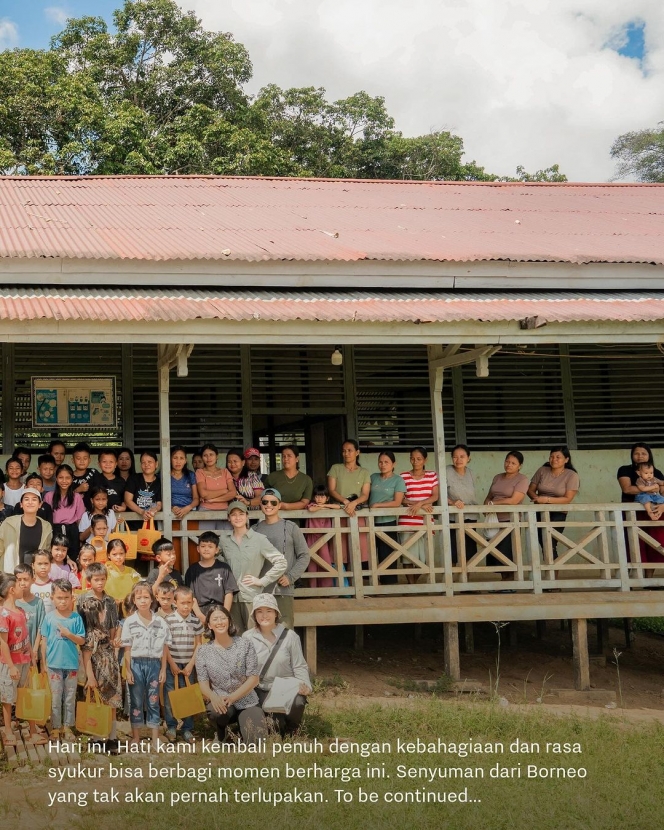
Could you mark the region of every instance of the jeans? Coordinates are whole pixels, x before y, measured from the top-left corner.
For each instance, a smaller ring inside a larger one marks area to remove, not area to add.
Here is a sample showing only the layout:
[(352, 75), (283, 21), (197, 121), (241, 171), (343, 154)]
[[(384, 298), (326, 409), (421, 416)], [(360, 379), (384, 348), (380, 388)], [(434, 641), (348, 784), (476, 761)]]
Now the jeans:
[[(389, 556), (395, 552), (394, 548), (382, 539), (376, 538), (376, 549), (378, 562), (382, 564)], [(398, 584), (398, 577), (395, 575), (384, 575), (380, 577), (379, 582), (382, 585)], [(387, 536), (397, 542), (399, 541), (398, 531), (382, 531)], [(398, 556), (388, 567), (388, 569), (396, 569), (399, 565), (400, 558)], [(375, 523), (376, 530), (382, 530), (381, 524)]]
[[(167, 729), (176, 730), (178, 721), (172, 713), (168, 692), (175, 690), (175, 679), (173, 674), (169, 665), (166, 666), (166, 679), (164, 685), (164, 702), (165, 720)], [(188, 716), (182, 720), (182, 729), (185, 731), (193, 731), (194, 724), (194, 720), (193, 716)], [(185, 683), (184, 676), (178, 675), (178, 688), (182, 688)], [(196, 683), (195, 668), (189, 678), (190, 683)], [(181, 669), (185, 668), (186, 663), (180, 663), (176, 662), (176, 666)]]
[(635, 501), (643, 505), (649, 503), (660, 504), (664, 504), (664, 497), (658, 493), (643, 493), (639, 492), (641, 493), (636, 494), (634, 498)]
[(134, 679), (134, 683), (129, 685), (131, 705), (130, 720), (132, 727), (138, 727), (143, 726), (144, 709), (147, 712), (146, 725), (151, 728), (158, 728), (161, 723), (159, 701), (159, 675), (161, 667), (161, 659), (155, 658), (131, 657), (131, 669)]
[(54, 729), (59, 729), (63, 724), (63, 707), (64, 709), (64, 726), (67, 728), (75, 726), (75, 710), (77, 683), (77, 670), (57, 669), (48, 667), (48, 676), (52, 699), (52, 725)]

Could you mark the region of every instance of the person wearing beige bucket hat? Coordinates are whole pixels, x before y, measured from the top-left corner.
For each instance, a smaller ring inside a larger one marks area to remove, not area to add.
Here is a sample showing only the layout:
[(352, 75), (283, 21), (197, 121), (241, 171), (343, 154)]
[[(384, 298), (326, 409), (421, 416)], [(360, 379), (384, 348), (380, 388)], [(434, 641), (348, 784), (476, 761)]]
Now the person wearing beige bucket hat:
[(312, 688), (307, 664), (304, 658), (299, 637), (293, 630), (284, 627), (276, 598), (272, 593), (260, 593), (254, 599), (252, 605), (251, 619), (255, 625), (244, 633), (243, 638), (249, 640), (253, 645), (258, 658), (259, 682), (255, 690), (262, 707), (265, 703), (276, 678), (289, 679), (293, 678), (299, 681), (299, 688), (288, 713), (266, 712), (267, 716), (273, 719), (282, 736), (296, 731), (300, 726), (309, 694)]

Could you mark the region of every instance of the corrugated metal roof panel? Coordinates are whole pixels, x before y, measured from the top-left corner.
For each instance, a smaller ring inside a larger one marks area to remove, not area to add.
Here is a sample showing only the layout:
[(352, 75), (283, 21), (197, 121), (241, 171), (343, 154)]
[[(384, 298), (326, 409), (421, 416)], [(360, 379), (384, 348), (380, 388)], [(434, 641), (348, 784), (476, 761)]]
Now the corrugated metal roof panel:
[(368, 181), (213, 177), (0, 177), (0, 257), (168, 261), (172, 260), (437, 261), (479, 261), (620, 262), (664, 264), (664, 185), (542, 184)]
[(331, 292), (159, 290), (6, 289), (0, 290), (0, 320), (25, 321), (47, 319), (110, 322), (120, 321), (181, 322), (197, 319), (289, 321), (300, 320), (337, 322), (346, 321), (362, 323), (409, 322), (513, 321), (532, 317), (551, 322), (571, 322), (612, 320), (630, 322), (664, 320), (664, 291), (635, 294), (631, 292), (545, 292), (510, 294), (478, 294), (467, 292), (347, 292), (342, 295)]

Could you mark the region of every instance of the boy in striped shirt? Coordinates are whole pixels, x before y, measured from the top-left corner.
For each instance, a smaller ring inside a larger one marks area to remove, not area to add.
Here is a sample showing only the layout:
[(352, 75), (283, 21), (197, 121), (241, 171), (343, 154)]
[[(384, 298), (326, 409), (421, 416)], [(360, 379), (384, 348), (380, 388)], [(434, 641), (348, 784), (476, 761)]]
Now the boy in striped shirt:
[[(203, 628), (201, 623), (193, 612), (194, 595), (190, 587), (178, 587), (174, 594), (175, 610), (164, 618), (170, 630), (172, 641), (168, 648), (166, 676), (164, 687), (164, 705), (167, 730), (165, 735), (171, 742), (175, 742), (177, 737), (177, 720), (172, 713), (168, 692), (175, 689), (175, 676), (190, 678), (195, 683), (195, 657), (203, 638)], [(184, 718), (182, 724), (184, 741), (190, 743), (194, 741), (193, 728), (194, 724), (193, 717)]]

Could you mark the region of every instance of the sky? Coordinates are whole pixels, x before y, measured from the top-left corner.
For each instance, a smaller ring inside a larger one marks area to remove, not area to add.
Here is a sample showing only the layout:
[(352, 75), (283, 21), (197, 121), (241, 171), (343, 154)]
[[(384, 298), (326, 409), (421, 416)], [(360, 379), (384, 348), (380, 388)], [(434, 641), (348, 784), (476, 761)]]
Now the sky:
[[(229, 32), (248, 48), (255, 71), (248, 91), (254, 92), (267, 83), (289, 86), (323, 86), (332, 100), (363, 90), (384, 97), (398, 129), (408, 136), (448, 129), (463, 137), (467, 161), (474, 160), (495, 174), (512, 175), (519, 164), (531, 172), (557, 163), (572, 181), (607, 181), (616, 169), (608, 151), (620, 133), (652, 127), (664, 119), (664, 3), (657, 0), (434, 0), (181, 0), (180, 5), (197, 13), (207, 28)], [(0, 47), (46, 47), (67, 16), (98, 15), (108, 17), (121, 0), (78, 0), (49, 4), (39, 0), (0, 0)]]

